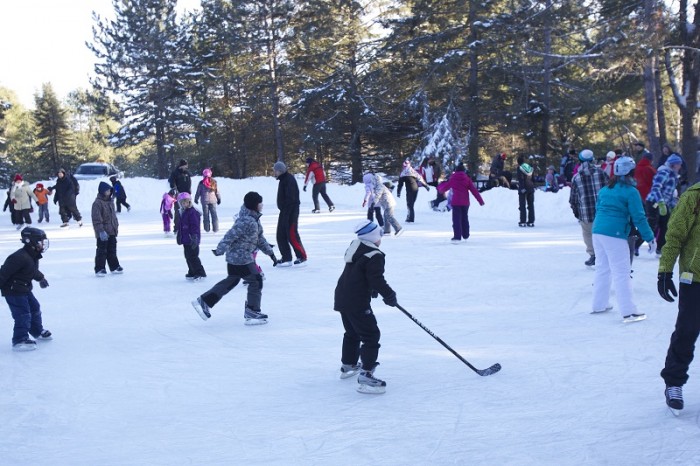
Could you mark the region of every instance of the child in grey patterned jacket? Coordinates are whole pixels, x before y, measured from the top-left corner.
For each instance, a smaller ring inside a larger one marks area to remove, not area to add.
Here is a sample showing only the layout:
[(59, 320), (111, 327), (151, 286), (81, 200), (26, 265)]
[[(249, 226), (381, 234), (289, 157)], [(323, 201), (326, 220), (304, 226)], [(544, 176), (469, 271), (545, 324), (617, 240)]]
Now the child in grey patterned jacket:
[(263, 283), (263, 279), (259, 267), (255, 264), (254, 253), (257, 249), (271, 258), (274, 267), (278, 262), (270, 245), (263, 235), (263, 229), (260, 221), (262, 206), (262, 198), (257, 192), (248, 192), (244, 198), (244, 203), (233, 226), (225, 235), (213, 251), (215, 256), (226, 255), (228, 276), (208, 290), (191, 303), (203, 320), (208, 320), (211, 316), (210, 310), (215, 305), (243, 279), (248, 285), (247, 300), (245, 305), (244, 316), (246, 325), (254, 325), (267, 323), (267, 315), (262, 313), (260, 308)]

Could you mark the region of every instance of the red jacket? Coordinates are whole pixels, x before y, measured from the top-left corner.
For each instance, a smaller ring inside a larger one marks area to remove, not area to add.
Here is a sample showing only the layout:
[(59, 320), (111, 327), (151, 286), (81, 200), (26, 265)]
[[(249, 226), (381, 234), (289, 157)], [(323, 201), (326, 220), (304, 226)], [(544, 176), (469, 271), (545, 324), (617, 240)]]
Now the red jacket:
[(322, 166), (318, 161), (314, 161), (309, 164), (305, 178), (304, 185), (308, 184), (310, 174), (313, 173), (315, 178), (314, 184), (324, 182), (326, 181), (324, 171)]
[(637, 188), (640, 193), (643, 200), (647, 197), (651, 189), (653, 179), (657, 171), (651, 164), (650, 160), (644, 157), (643, 157), (636, 166), (634, 177), (637, 182)]

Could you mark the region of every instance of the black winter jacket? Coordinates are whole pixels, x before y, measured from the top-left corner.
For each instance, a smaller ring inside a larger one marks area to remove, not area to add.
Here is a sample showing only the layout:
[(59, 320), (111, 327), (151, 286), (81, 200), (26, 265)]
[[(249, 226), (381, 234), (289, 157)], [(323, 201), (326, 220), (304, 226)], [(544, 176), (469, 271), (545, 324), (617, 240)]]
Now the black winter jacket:
[(50, 192), (55, 192), (54, 197), (54, 203), (69, 204), (73, 204), (78, 193), (76, 189), (77, 181), (72, 175), (66, 174), (61, 178), (56, 178), (56, 184), (52, 187), (48, 188)]
[(293, 175), (288, 172), (285, 172), (278, 177), (279, 183), (277, 195), (277, 206), (280, 211), (290, 210), (300, 205), (299, 190), (297, 182)]
[(190, 172), (186, 169), (176, 168), (171, 174), (168, 180), (171, 188), (175, 189), (180, 193), (186, 192), (191, 194), (191, 187), (192, 183), (191, 176)]
[(373, 291), (377, 292), (385, 298), (396, 294), (384, 279), (385, 254), (375, 245), (367, 241), (356, 239), (350, 245), (345, 254), (345, 260), (346, 264), (342, 274), (339, 279), (335, 291), (334, 310), (341, 312), (359, 312), (371, 309), (370, 303)]
[(0, 269), (0, 289), (2, 296), (6, 296), (19, 295), (29, 293), (32, 289), (32, 280), (40, 281), (45, 277), (39, 270), (38, 262), (43, 256), (28, 245), (9, 255)]

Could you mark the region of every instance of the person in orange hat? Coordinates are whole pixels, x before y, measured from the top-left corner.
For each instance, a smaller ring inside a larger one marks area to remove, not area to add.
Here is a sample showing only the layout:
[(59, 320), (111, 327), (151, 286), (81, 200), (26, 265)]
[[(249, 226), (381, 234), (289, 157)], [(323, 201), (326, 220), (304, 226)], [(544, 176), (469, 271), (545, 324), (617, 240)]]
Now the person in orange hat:
[(42, 220), (46, 219), (46, 223), (50, 223), (49, 222), (48, 196), (51, 194), (48, 189), (46, 189), (42, 183), (37, 183), (33, 191), (34, 195), (36, 196), (38, 209), (38, 223), (42, 223)]

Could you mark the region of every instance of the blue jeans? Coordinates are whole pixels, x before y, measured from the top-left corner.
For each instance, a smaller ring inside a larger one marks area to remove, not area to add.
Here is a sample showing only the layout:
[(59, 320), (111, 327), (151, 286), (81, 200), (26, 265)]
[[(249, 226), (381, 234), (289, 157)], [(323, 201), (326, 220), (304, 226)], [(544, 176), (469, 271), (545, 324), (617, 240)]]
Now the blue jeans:
[(39, 336), (43, 329), (40, 305), (32, 292), (19, 295), (4, 296), (11, 311), (12, 316), (15, 322), (12, 341), (13, 345), (27, 340), (30, 334), (35, 337)]

